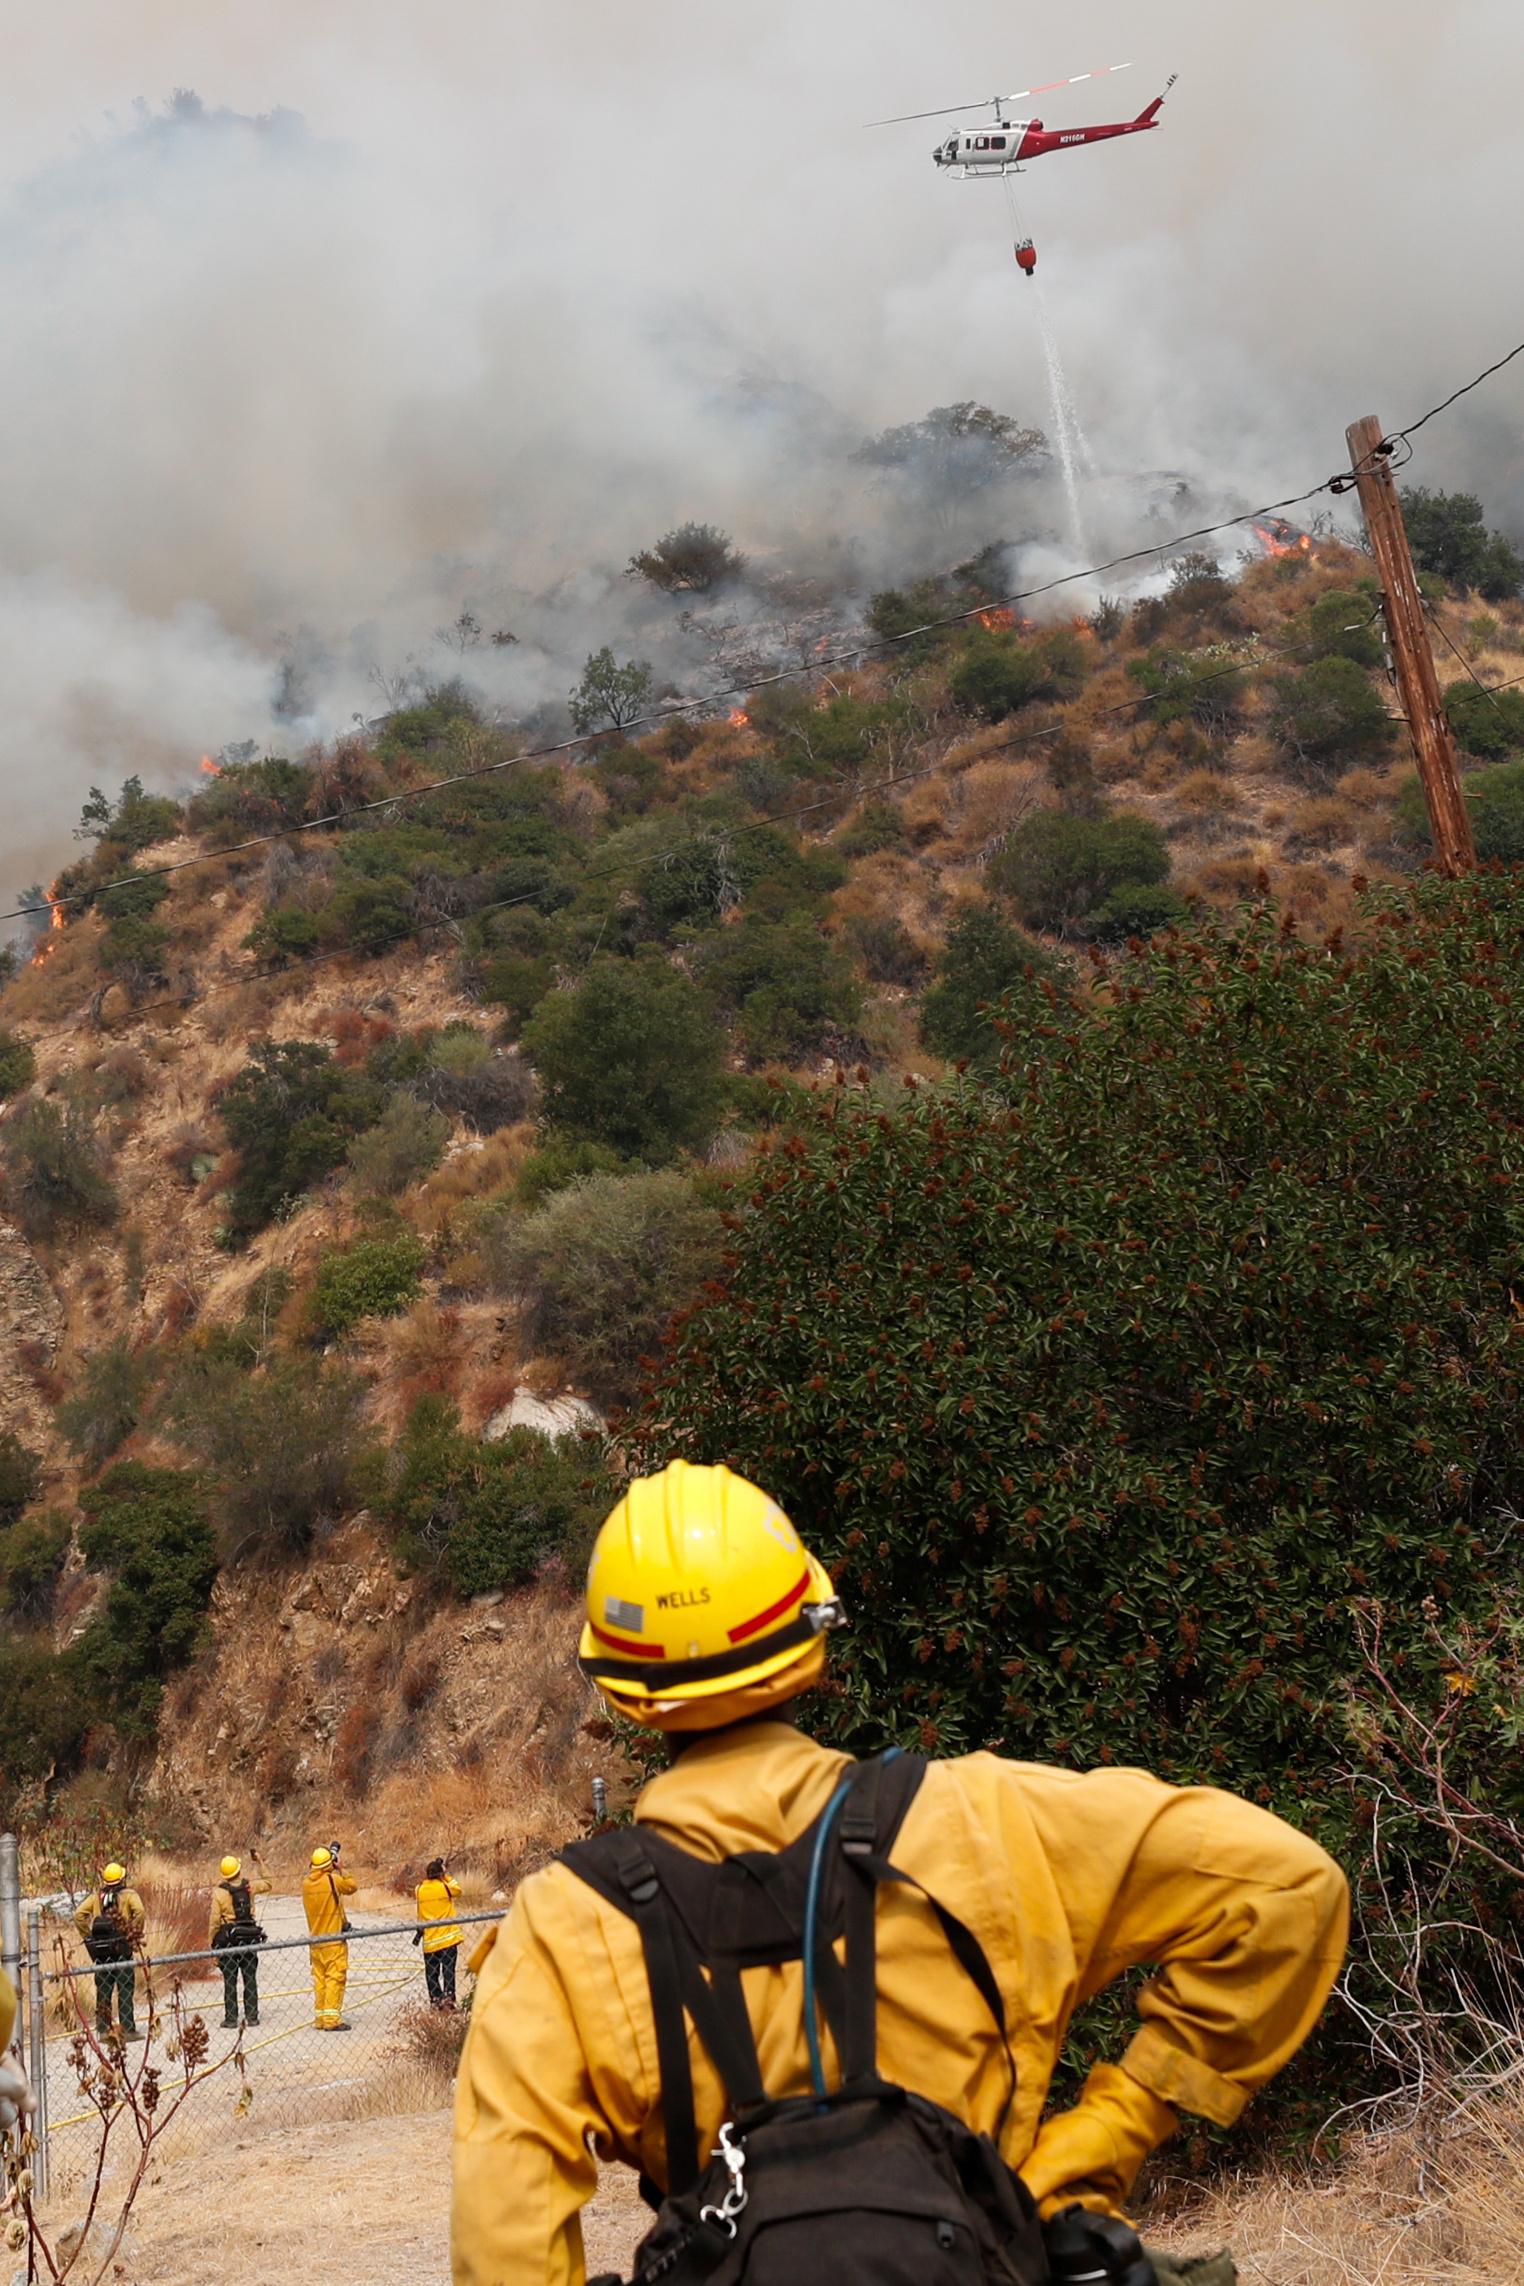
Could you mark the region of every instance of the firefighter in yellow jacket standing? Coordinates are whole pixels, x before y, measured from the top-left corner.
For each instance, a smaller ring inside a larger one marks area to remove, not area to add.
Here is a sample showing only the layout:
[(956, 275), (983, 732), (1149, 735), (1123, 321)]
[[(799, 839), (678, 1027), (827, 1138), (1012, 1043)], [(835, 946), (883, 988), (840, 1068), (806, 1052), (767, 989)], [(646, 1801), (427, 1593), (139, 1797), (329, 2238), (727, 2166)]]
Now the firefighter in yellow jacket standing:
[(354, 1894), (358, 1883), (339, 1868), (339, 1845), (335, 1843), (313, 1849), (308, 1875), (303, 1879), (302, 1898), (310, 1934), (339, 1940), (311, 1946), (310, 1955), (314, 1989), (314, 2026), (319, 2031), (341, 2031), (350, 2029), (342, 2015), (349, 1951), (343, 1936), (350, 1926), (341, 1899)]
[[(1173, 2132), (1183, 2110), (1227, 2127), (1302, 2044), (1318, 2018), (1344, 1954), (1347, 1883), (1322, 1849), (1265, 1811), (1210, 1787), (1173, 1788), (1136, 1769), (1081, 1773), (978, 1754), (927, 1765), (892, 1845), (895, 1885), (879, 1897), (876, 1965), (878, 2070), (996, 2140), (1046, 2217), (1072, 2205), (1115, 2216), (1147, 2154)], [(601, 1531), (591, 1561), (580, 1664), (622, 1713), (674, 1737), (672, 1764), (642, 1789), (635, 1827), (707, 1862), (783, 1848), (823, 1816), (851, 1763), (793, 1728), (788, 1704), (820, 1677), (838, 1608), (830, 1579), (768, 1496), (728, 1470), (677, 1464), (632, 1485)], [(506, 1919), (474, 1959), (479, 1977), (456, 2095), (452, 2264), (458, 2286), (582, 2286), (580, 2211), (596, 2187), (598, 2157), (626, 2162), (659, 2185), (668, 2182), (656, 2027), (636, 1923), (562, 1861), (525, 1880)], [(744, 1999), (767, 2095), (802, 2094), (829, 2031), (806, 2026), (802, 1960), (747, 1970)], [(1118, 2060), (1096, 2063), (1070, 2109), (1042, 2119), (1048, 2086), (1075, 2008), (1140, 1964), (1155, 1970), (1138, 1997), (1139, 2026)], [(701, 2157), (713, 2148), (726, 2113), (722, 2083), (701, 2047), (691, 2055), (692, 2109)], [(973, 1937), (998, 1990), (1002, 2026), (949, 1949), (937, 1906)]]

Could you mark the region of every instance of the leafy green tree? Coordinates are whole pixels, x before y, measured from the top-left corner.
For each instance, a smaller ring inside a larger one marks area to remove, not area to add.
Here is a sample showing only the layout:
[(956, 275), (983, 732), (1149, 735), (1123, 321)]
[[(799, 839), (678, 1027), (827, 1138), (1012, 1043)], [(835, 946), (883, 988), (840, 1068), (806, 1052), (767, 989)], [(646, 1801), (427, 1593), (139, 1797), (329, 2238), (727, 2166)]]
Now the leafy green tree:
[(1524, 692), (1514, 688), (1490, 692), (1468, 681), (1455, 683), (1445, 694), (1446, 711), (1459, 743), (1469, 753), (1493, 762), (1524, 750)]
[(354, 881), (337, 890), (318, 918), (318, 933), (321, 942), (372, 956), (379, 955), (409, 937), (417, 923), (410, 883), (400, 874), (380, 878)]
[(310, 1307), (310, 1323), (316, 1332), (340, 1339), (364, 1318), (395, 1315), (419, 1294), (428, 1249), (411, 1230), (394, 1234), (358, 1240), (347, 1246), (327, 1251), (320, 1262)]
[(88, 1564), (111, 1575), (104, 1603), (77, 1646), (77, 1664), (97, 1719), (109, 1721), (127, 1735), (142, 1735), (152, 1728), (165, 1678), (196, 1655), (206, 1638), (206, 1613), (218, 1569), (217, 1545), (195, 1473), (126, 1462), (111, 1470), (79, 1496), (85, 1519), (79, 1541)]
[(1289, 759), (1306, 774), (1319, 779), (1335, 775), (1390, 749), (1394, 727), (1384, 700), (1367, 675), (1354, 661), (1341, 655), (1323, 658), (1303, 671), (1277, 676), (1272, 683), (1267, 729)]
[(40, 1457), (9, 1429), (0, 1429), (0, 1528), (11, 1524), (37, 1496), (42, 1483), (42, 1466)]
[(544, 998), (523, 1033), (524, 1045), (542, 1079), (547, 1119), (571, 1137), (604, 1144), (625, 1156), (660, 1164), (707, 1141), (717, 1125), (724, 1098), (724, 1037), (706, 998), (681, 974), (661, 961), (596, 960), (577, 985)]
[(169, 882), (157, 876), (127, 881), (100, 894), (94, 908), (107, 925), (98, 954), (102, 967), (135, 993), (164, 980), (166, 956), (171, 942), (169, 931), (151, 917), (169, 896)]
[(24, 1622), (39, 1623), (46, 1619), (71, 1541), (70, 1519), (61, 1510), (49, 1508), (13, 1521), (0, 1530), (0, 1594), (7, 1612)]
[(1091, 943), (1119, 945), (1135, 939), (1145, 940), (1163, 930), (1184, 925), (1191, 911), (1187, 899), (1169, 884), (1128, 881), (1116, 885), (1082, 924), (1082, 934)]
[(279, 969), (309, 958), (318, 950), (321, 938), (318, 919), (305, 909), (292, 906), (274, 906), (265, 912), (245, 940), (246, 947), (268, 966)]
[(1098, 817), (1044, 809), (1022, 820), (988, 870), (991, 884), (1010, 899), (1027, 925), (1061, 931), (1070, 929), (1100, 907), (1122, 885), (1163, 883), (1170, 872), (1169, 848), (1161, 829), (1151, 821), (1126, 811)]
[[(1477, 1614), (1512, 1576), (1495, 1524), (1524, 1505), (1517, 1291), (1524, 1126), (1517, 1113), (1524, 1030), (1516, 949), (1524, 935), (1524, 874), (1421, 881), (1384, 893), (1349, 943), (1308, 944), (1267, 912), (1160, 942), (1066, 1014), (1046, 1052), (991, 1084), (919, 1091), (898, 1105), (838, 1097), (765, 1162), (720, 1280), (685, 1318), (651, 1397), (636, 1466), (695, 1451), (744, 1469), (774, 1493), (829, 1562), (854, 1618), (814, 1721), (854, 1748), (893, 1737), (935, 1752), (983, 1748), (1077, 1767), (1144, 1762), (1171, 1780), (1226, 1784), (1311, 1828), (1353, 1872), (1379, 1944), (1399, 1943), (1370, 1877), (1371, 1824), (1348, 1777), (1347, 1689), (1362, 1665), (1353, 1618), (1372, 1599), (1385, 1609), (1391, 1670), (1418, 1685), (1434, 1667), (1428, 1624)], [(1432, 1845), (1395, 1804), (1389, 1835), (1422, 1899), (1442, 1880), (1450, 1936), (1424, 1955), (1432, 1991), (1445, 1994), (1465, 1925), (1503, 1926), (1516, 1888)], [(1474, 1772), (1491, 1808), (1524, 1815), (1524, 1779), (1515, 1756)]]
[(528, 1349), (562, 1358), (594, 1397), (605, 1403), (628, 1401), (638, 1383), (640, 1359), (658, 1349), (664, 1328), (718, 1264), (721, 1228), (718, 1212), (701, 1202), (688, 1182), (675, 1171), (593, 1175), (558, 1190), (531, 1213), (501, 1217), (486, 1235), (486, 1251), (496, 1282), (518, 1302)]
[(690, 521), (666, 533), (653, 546), (634, 555), (627, 568), (627, 576), (640, 576), (666, 594), (706, 594), (737, 582), (745, 573), (745, 557), (737, 551), (729, 535), (716, 526)]
[(1004, 919), (991, 905), (976, 905), (964, 912), (952, 927), (921, 1005), (920, 1031), (928, 1047), (951, 1062), (967, 1060), (987, 1069), (997, 1064), (1014, 1035), (1028, 1040), (1037, 1026), (1054, 1021), (1054, 991), (1062, 984), (1062, 972), (1051, 954)]
[(414, 1409), (401, 1440), (387, 1457), (375, 1506), (400, 1534), (404, 1552), (416, 1562), (441, 1568), (457, 1593), (466, 1596), (524, 1586), (547, 1560), (560, 1562), (574, 1576), (584, 1569), (593, 1536), (612, 1502), (613, 1491), (602, 1456), (580, 1442), (557, 1444), (527, 1429), (511, 1430), (504, 1439), (484, 1443), (462, 1433), (454, 1407), (442, 1398), (423, 1398)]
[(803, 921), (772, 923), (748, 917), (720, 934), (707, 947), (702, 970), (704, 981), (722, 1004), (735, 1011), (750, 1059), (795, 1061), (817, 1047), (826, 1030), (851, 1028), (861, 1013), (861, 993), (848, 965), (813, 925)]
[(1000, 721), (1031, 702), (1069, 699), (1082, 687), (1089, 667), (1082, 643), (1071, 631), (1060, 631), (1037, 640), (1025, 640), (1010, 632), (980, 629), (968, 636), (948, 679), (949, 692), (958, 704), (990, 721)]
[(1371, 581), (1353, 589), (1332, 591), (1319, 598), (1294, 622), (1290, 631), (1293, 650), (1301, 657), (1309, 659), (1331, 656), (1343, 657), (1368, 670), (1380, 667), (1385, 653), (1376, 585)]
[(1474, 588), (1491, 601), (1516, 595), (1524, 584), (1524, 555), (1502, 534), (1487, 527), (1483, 504), (1476, 496), (1415, 486), (1402, 488), (1403, 510), (1414, 557), (1419, 569), (1436, 574), (1454, 586)]
[(585, 733), (606, 725), (620, 731), (650, 711), (654, 690), (654, 678), (649, 662), (633, 661), (617, 662), (610, 646), (604, 646), (587, 658), (580, 682), (569, 695), (568, 706), (576, 729)]
[(35, 1055), (29, 1043), (17, 1034), (0, 1029), (0, 1103), (32, 1084), (36, 1070)]
[[(1464, 792), (1471, 819), (1478, 856), (1483, 863), (1524, 864), (1524, 760), (1473, 772), (1464, 780)], [(1420, 782), (1415, 774), (1404, 781), (1398, 796), (1398, 821), (1404, 838), (1418, 848), (1427, 848), (1431, 841), (1430, 821)]]
[(126, 1340), (119, 1338), (86, 1357), (75, 1391), (58, 1406), (56, 1418), (60, 1433), (88, 1468), (97, 1469), (114, 1454), (140, 1421), (154, 1377), (153, 1358), (148, 1352), (135, 1354)]
[(934, 408), (918, 420), (894, 426), (865, 441), (853, 457), (902, 491), (909, 501), (946, 527), (993, 486), (1043, 471), (1051, 461), (1045, 433), (971, 400)]
[(170, 798), (146, 794), (141, 778), (135, 775), (125, 781), (115, 804), (98, 788), (91, 787), (74, 837), (110, 846), (115, 856), (129, 856), (155, 843), (170, 838), (179, 831), (184, 817), (180, 805)]
[(182, 1444), (201, 1459), (218, 1486), (218, 1514), (230, 1558), (253, 1554), (279, 1560), (306, 1553), (320, 1527), (345, 1512), (371, 1458), (365, 1426), (366, 1384), (340, 1364), (290, 1356), (273, 1358), (260, 1371), (250, 1371), (250, 1328), (228, 1341), (200, 1348), (183, 1361), (170, 1394), (167, 1417)]
[(0, 1161), (11, 1211), (28, 1234), (49, 1236), (63, 1230), (113, 1222), (118, 1210), (118, 1195), (108, 1173), (104, 1148), (88, 1109), (75, 1094), (40, 1099), (25, 1104), (0, 1133)]
[(326, 1046), (311, 1041), (265, 1042), (257, 1046), (244, 1068), (222, 1093), (218, 1108), (230, 1141), (239, 1154), (239, 1172), (228, 1194), (230, 1243), (241, 1244), (294, 1202), (303, 1191), (341, 1165), (353, 1139), (376, 1122), (384, 1107), (384, 1094), (372, 1079), (339, 1066)]

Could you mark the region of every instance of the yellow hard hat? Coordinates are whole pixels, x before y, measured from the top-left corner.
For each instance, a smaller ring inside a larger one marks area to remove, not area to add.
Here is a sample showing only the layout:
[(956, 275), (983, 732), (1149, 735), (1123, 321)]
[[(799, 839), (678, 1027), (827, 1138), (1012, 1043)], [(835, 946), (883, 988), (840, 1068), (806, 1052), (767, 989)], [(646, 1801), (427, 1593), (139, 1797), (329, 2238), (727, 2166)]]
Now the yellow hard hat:
[(229, 1855), (221, 1859), (219, 1871), (222, 1877), (226, 1879), (232, 1879), (237, 1877), (241, 1870), (241, 1860), (235, 1856)]
[(106, 1884), (111, 1885), (123, 1881), (126, 1877), (126, 1868), (120, 1863), (113, 1860), (106, 1864), (102, 1870), (102, 1879)]
[(674, 1462), (656, 1475), (635, 1480), (599, 1531), (590, 1562), (579, 1664), (619, 1711), (648, 1727), (677, 1731), (720, 1727), (798, 1694), (817, 1678), (824, 1664), (824, 1634), (844, 1617), (827, 1572), (803, 1546), (793, 1525), (767, 1493), (725, 1467)]
[(313, 1869), (322, 1869), (328, 1867), (332, 1862), (332, 1853), (328, 1848), (320, 1846), (312, 1850), (310, 1863)]

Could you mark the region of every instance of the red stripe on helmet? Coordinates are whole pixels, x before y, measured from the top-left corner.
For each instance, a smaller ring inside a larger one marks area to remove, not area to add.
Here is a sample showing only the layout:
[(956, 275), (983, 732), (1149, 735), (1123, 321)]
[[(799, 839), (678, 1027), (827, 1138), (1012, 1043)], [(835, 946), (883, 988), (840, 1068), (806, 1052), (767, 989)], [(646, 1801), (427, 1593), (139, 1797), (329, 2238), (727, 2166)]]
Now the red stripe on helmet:
[(665, 1648), (658, 1644), (652, 1644), (608, 1633), (589, 1621), (591, 1632), (598, 1641), (613, 1649), (637, 1658), (664, 1659), (667, 1655)]
[(750, 1638), (787, 1613), (792, 1607), (801, 1602), (809, 1587), (810, 1574), (807, 1568), (798, 1581), (783, 1598), (740, 1625), (728, 1631), (728, 1640), (734, 1645)]

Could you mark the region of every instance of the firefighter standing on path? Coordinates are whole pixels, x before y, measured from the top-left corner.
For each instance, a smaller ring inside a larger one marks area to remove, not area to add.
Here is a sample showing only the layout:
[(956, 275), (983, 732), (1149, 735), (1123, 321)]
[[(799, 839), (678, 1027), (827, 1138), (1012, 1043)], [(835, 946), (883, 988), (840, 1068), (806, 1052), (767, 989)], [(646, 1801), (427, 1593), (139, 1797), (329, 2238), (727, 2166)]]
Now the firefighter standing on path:
[(142, 1937), (146, 1917), (141, 1896), (127, 1885), (126, 1868), (114, 1859), (102, 1867), (100, 1887), (82, 1902), (75, 1916), (75, 1925), (97, 1970), (94, 1976), (96, 2031), (103, 2038), (112, 2028), (112, 2004), (115, 1999), (118, 2026), (123, 2039), (136, 2039), (133, 1954)]
[(431, 1925), (415, 1934), (415, 1943), (421, 1938), (429, 2006), (439, 2011), (452, 2011), (456, 2005), (456, 1973), (459, 1949), (464, 1941), (462, 1929), (452, 1921), (452, 1912), (461, 1895), (461, 1884), (449, 1874), (444, 1860), (436, 1857), (427, 1864), (424, 1881), (416, 1887), (415, 1896), (418, 1919)]
[[(876, 1890), (876, 2069), (996, 2141), (1047, 2218), (1073, 2205), (1114, 2218), (1146, 2157), (1189, 2111), (1226, 2127), (1299, 2048), (1318, 2018), (1344, 1954), (1347, 1883), (1323, 1850), (1267, 1812), (1211, 1787), (1173, 1788), (1136, 1769), (1081, 1773), (977, 1754), (920, 1768)], [(633, 1485), (602, 1529), (592, 1557), (580, 1664), (621, 1712), (673, 1737), (673, 1762), (642, 1789), (630, 1838), (662, 1862), (714, 1864), (825, 1832), (852, 1763), (793, 1728), (789, 1703), (822, 1675), (827, 1629), (841, 1618), (830, 1580), (770, 1498), (729, 1471), (678, 1464)], [(472, 1961), (480, 1973), (456, 2096), (452, 2267), (456, 2286), (581, 2286), (580, 2210), (597, 2187), (597, 2154), (669, 2180), (661, 2055), (692, 2088), (688, 2123), (700, 2163), (713, 2148), (728, 2107), (707, 2043), (683, 2038), (680, 1994), (676, 2045), (653, 2007), (633, 1897), (595, 1887), (572, 1853), (522, 1883), (510, 1912)], [(830, 2023), (805, 2022), (803, 1948), (746, 1970), (742, 2000), (768, 2097), (806, 2092), (823, 2060), (841, 2077)], [(1140, 2025), (1119, 2060), (1095, 2064), (1071, 2108), (1043, 2120), (1046, 2093), (1074, 2010), (1129, 1969), (1154, 1966), (1137, 2000)], [(830, 1959), (812, 1955), (823, 2014)]]
[(239, 1988), (241, 1980), (246, 2025), (259, 2025), (258, 1954), (251, 1948), (264, 1940), (264, 1933), (253, 1912), (253, 1896), (270, 1893), (271, 1883), (264, 1873), (258, 1850), (251, 1848), (250, 1855), (256, 1871), (247, 1877), (237, 1856), (227, 1855), (221, 1860), (219, 1884), (212, 1891), (208, 1944), (214, 1952), (225, 1956), (232, 1948), (232, 1957), (219, 1958), (224, 1987), (224, 2029), (236, 2029), (239, 2022)]
[(315, 1936), (332, 1937), (341, 1940), (312, 1946), (310, 1953), (314, 1990), (314, 2028), (325, 2032), (350, 2029), (341, 2016), (348, 1965), (347, 1944), (341, 1939), (350, 1926), (341, 1899), (354, 1894), (358, 1883), (339, 1868), (339, 1844), (333, 1843), (313, 1850), (308, 1873), (303, 1882), (302, 1896), (309, 1932)]

